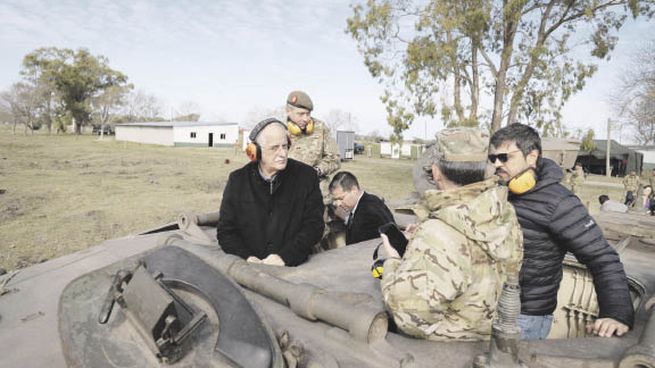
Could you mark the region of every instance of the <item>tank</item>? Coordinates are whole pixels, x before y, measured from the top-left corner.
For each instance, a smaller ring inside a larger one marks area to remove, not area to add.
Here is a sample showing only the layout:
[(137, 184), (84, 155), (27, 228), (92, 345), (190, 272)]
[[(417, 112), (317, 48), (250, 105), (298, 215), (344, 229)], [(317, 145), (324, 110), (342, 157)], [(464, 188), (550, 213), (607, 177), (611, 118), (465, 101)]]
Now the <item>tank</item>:
[(556, 162), (564, 169), (570, 169), (574, 167), (580, 147), (580, 141), (566, 138), (556, 138), (544, 137), (542, 140), (542, 156), (550, 159)]
[[(95, 247), (33, 266), (5, 276), (0, 283), (0, 366), (5, 367), (431, 367), (655, 367), (655, 320), (651, 320), (655, 289), (655, 247), (650, 233), (624, 235), (613, 230), (611, 239), (625, 264), (636, 314), (635, 327), (623, 338), (599, 338), (585, 336), (584, 325), (595, 318), (598, 312), (590, 274), (572, 257), (566, 257), (564, 277), (551, 335), (547, 341), (519, 342), (511, 318), (494, 324), (494, 338), (485, 342), (434, 342), (415, 339), (394, 331), (385, 312), (378, 281), (370, 273), (373, 249), (379, 244), (377, 239), (316, 254), (299, 267), (279, 267), (248, 264), (239, 258), (224, 254), (215, 242), (216, 213), (198, 215), (187, 213), (179, 216), (178, 221), (133, 236), (107, 241)], [(655, 228), (649, 217), (641, 216), (639, 227)], [(400, 226), (413, 222), (412, 216), (398, 216)], [(517, 296), (516, 284), (506, 284), (507, 294)]]

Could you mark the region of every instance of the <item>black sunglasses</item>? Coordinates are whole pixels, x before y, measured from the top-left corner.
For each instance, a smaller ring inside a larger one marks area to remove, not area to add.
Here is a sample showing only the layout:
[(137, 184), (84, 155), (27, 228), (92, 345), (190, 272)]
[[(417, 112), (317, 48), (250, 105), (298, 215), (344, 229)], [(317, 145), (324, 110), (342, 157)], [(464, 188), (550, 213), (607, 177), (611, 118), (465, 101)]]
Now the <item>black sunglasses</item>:
[(491, 163), (495, 163), (497, 159), (502, 163), (506, 163), (508, 161), (510, 152), (511, 153), (518, 152), (520, 151), (518, 150), (509, 152), (504, 153), (494, 154), (490, 154), (489, 153), (488, 158)]

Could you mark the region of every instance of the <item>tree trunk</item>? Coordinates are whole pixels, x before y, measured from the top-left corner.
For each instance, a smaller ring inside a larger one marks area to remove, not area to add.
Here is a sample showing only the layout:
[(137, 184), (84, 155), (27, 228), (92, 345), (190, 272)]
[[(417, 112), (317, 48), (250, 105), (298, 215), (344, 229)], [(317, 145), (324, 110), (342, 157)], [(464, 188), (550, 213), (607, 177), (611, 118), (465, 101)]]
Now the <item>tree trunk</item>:
[(494, 107), (491, 124), (491, 134), (500, 129), (502, 120), (504, 99), (506, 94), (507, 87), (506, 82), (507, 74), (513, 52), (513, 45), (518, 25), (525, 2), (518, 0), (503, 0), (504, 29), (503, 40), (503, 49), (501, 55), (500, 66), (497, 72), (494, 99)]
[(509, 107), (509, 113), (507, 119), (507, 125), (511, 124), (515, 122), (518, 112), (518, 107), (522, 100), (523, 94), (527, 85), (533, 74), (536, 63), (539, 59), (541, 53), (536, 50), (540, 50), (543, 46), (547, 37), (546, 30), (546, 23), (550, 15), (555, 2), (556, 1), (551, 1), (546, 8), (542, 16), (536, 42), (530, 53), (530, 60), (519, 82), (514, 90)]
[(451, 45), (453, 50), (450, 54), (451, 63), (453, 67), (453, 80), (454, 108), (456, 112), (458, 121), (458, 125), (462, 125), (465, 120), (464, 113), (461, 101), (461, 75), (456, 53), (457, 53), (457, 41), (454, 40), (452, 36), (452, 32), (448, 30), (447, 35), (447, 42)]
[(471, 95), (471, 104), (469, 116), (469, 121), (477, 123), (479, 127), (477, 112), (478, 112), (479, 98), (479, 78), (478, 55), (479, 39), (472, 40), (472, 72)]

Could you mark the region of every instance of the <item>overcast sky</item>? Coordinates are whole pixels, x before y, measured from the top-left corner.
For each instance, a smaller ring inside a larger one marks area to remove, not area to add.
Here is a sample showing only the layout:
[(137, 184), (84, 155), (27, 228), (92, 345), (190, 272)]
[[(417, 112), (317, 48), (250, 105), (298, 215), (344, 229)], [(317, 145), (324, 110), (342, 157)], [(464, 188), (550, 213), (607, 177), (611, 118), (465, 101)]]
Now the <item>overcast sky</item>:
[[(315, 104), (315, 117), (325, 116), (332, 108), (351, 112), (362, 134), (377, 130), (387, 135), (391, 130), (385, 122), (385, 109), (379, 98), (383, 89), (371, 78), (353, 41), (344, 31), (352, 0), (312, 1), (289, 0), (175, 1), (57, 1), (0, 0), (0, 90), (19, 80), (20, 63), (24, 55), (39, 47), (87, 48), (95, 55), (101, 54), (109, 58), (111, 67), (125, 73), (136, 88), (154, 94), (168, 106), (177, 107), (188, 100), (200, 105), (203, 120), (223, 119), (242, 123), (253, 109), (271, 109), (282, 105), (289, 90), (302, 89), (309, 93)], [(611, 61), (600, 63), (598, 73), (588, 82), (585, 90), (572, 98), (563, 111), (567, 127), (596, 128), (600, 138), (604, 137), (607, 118), (614, 118), (606, 98), (615, 85), (619, 72), (626, 67), (632, 50), (655, 33), (654, 22), (628, 22), (622, 31)], [(405, 137), (432, 136), (441, 126), (439, 121), (416, 122)]]

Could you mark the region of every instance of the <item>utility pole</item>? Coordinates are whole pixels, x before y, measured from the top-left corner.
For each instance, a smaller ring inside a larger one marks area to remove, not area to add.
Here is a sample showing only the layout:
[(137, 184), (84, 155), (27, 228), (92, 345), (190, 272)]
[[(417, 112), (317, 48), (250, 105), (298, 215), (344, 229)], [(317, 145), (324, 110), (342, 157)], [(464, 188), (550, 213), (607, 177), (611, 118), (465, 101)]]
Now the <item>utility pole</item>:
[(607, 133), (606, 154), (606, 177), (611, 177), (610, 160), (611, 139), (610, 137), (611, 123), (611, 121), (608, 117), (607, 124)]

